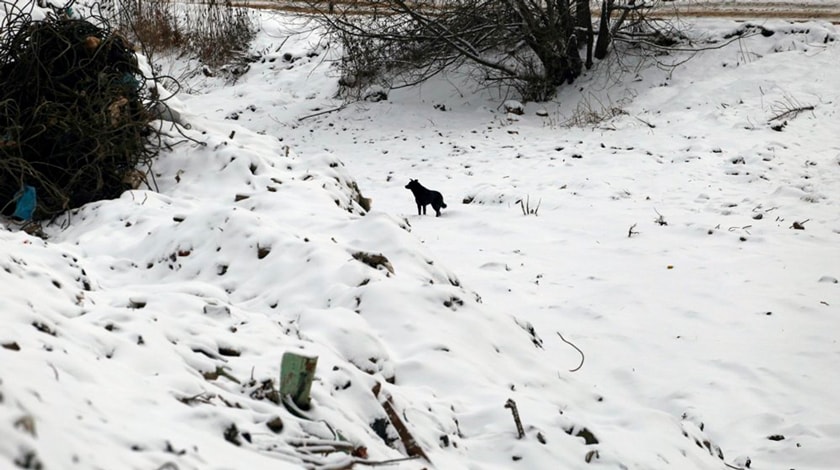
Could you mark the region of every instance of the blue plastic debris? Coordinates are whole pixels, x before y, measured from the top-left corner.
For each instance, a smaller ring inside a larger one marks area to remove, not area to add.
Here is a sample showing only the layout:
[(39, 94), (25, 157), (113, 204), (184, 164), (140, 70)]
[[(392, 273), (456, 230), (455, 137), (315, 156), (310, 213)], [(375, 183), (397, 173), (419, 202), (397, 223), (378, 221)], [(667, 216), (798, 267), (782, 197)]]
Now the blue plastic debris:
[(126, 72), (121, 78), (120, 83), (124, 85), (130, 86), (134, 91), (140, 91), (141, 85), (136, 76), (130, 73)]
[(36, 207), (36, 190), (34, 186), (25, 185), (22, 189), (18, 191), (14, 198), (16, 201), (16, 206), (13, 217), (26, 221), (31, 221)]

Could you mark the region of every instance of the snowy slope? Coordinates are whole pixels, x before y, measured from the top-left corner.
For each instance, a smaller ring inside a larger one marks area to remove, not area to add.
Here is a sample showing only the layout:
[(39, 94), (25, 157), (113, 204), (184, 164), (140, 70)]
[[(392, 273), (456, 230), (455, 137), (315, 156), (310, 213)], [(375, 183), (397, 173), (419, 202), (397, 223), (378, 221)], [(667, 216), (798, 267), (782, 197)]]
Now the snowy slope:
[[(828, 24), (763, 23), (773, 36), (749, 35), (670, 70), (650, 63), (600, 64), (578, 83), (592, 91), (564, 90), (554, 103), (528, 104), (523, 116), (507, 115), (500, 105), (511, 96), (472, 88), (455, 75), (393, 94), (384, 102), (340, 106), (329, 53), (304, 24), (265, 13), (250, 70), (233, 84), (220, 78), (192, 77), (175, 105), (192, 128), (154, 166), (159, 192), (137, 191), (84, 207), (47, 228), (47, 242), (11, 229), (0, 233), (3, 320), (0, 343), (0, 468), (135, 468), (139, 469), (348, 468), (353, 462), (401, 459), (407, 451), (382, 404), (387, 396), (427, 457), (392, 463), (391, 468), (575, 468), (683, 469), (756, 468), (831, 469), (840, 457), (837, 362), (840, 160), (836, 28)], [(297, 412), (272, 401), (283, 352), (294, 351), (319, 357), (311, 411)], [(418, 216), (406, 184), (411, 177), (445, 194), (443, 217)], [(692, 36), (717, 43), (744, 24), (712, 21), (693, 25)], [(516, 401), (526, 435), (519, 440), (507, 399)], [(372, 268), (358, 254), (383, 255), (389, 263)], [(800, 105), (812, 109), (771, 123), (770, 118)], [(369, 214), (360, 206), (354, 184), (374, 203)], [(538, 212), (524, 216), (518, 201), (524, 198)], [(582, 358), (559, 334), (582, 349)]]

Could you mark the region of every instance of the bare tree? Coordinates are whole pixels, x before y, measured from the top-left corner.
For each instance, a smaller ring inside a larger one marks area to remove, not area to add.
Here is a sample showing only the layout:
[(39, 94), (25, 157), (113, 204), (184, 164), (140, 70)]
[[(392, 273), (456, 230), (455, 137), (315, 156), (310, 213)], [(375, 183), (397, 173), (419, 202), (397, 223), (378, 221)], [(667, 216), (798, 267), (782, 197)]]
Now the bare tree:
[[(589, 0), (444, 0), (440, 3), (400, 0), (349, 0), (350, 4), (313, 0), (312, 6), (331, 35), (342, 43), (344, 55), (341, 60), (342, 86), (358, 90), (376, 84), (394, 88), (418, 83), (452, 66), (468, 64), (481, 73), (480, 81), (513, 86), (524, 100), (542, 101), (552, 97), (560, 85), (573, 82), (582, 72), (584, 65), (591, 68), (594, 58), (603, 59), (616, 39), (632, 37), (624, 31), (643, 34), (646, 14), (654, 4), (644, 0), (604, 0), (600, 9), (596, 43)], [(586, 53), (585, 63), (580, 55)]]

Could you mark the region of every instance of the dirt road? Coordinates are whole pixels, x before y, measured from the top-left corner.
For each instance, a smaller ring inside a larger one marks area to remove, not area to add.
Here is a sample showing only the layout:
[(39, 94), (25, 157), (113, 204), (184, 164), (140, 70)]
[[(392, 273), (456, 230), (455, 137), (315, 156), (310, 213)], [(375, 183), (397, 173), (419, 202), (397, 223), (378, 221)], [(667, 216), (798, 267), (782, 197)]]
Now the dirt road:
[(659, 13), (663, 15), (693, 17), (709, 17), (728, 18), (745, 20), (769, 18), (775, 18), (795, 21), (816, 20), (821, 20), (840, 23), (840, 0), (807, 0), (797, 1), (725, 0), (678, 0), (662, 3)]
[[(729, 18), (739, 20), (747, 20), (772, 18), (795, 21), (820, 20), (840, 24), (840, 0), (813, 0), (791, 1), (753, 0), (662, 0), (655, 14), (663, 17), (710, 18)], [(317, 0), (235, 0), (234, 5), (271, 10), (277, 10), (302, 13), (312, 13), (312, 3), (320, 3)], [(332, 4), (337, 11), (343, 10), (361, 12), (374, 11), (373, 2), (354, 0), (320, 0), (323, 5)], [(599, 8), (593, 4), (593, 15), (597, 15)]]
[[(799, 1), (743, 0), (662, 0), (657, 10), (657, 15), (664, 17), (688, 17), (726, 18), (746, 20), (775, 18), (794, 21), (821, 20), (840, 24), (840, 0), (803, 0)], [(305, 0), (249, 0), (234, 3), (244, 6), (293, 12), (308, 13), (312, 12), (310, 2)], [(370, 10), (372, 3), (355, 0), (322, 0), (322, 4), (326, 5), (332, 3), (336, 10), (356, 9), (361, 5), (364, 11)], [(592, 14), (597, 12), (596, 6)]]

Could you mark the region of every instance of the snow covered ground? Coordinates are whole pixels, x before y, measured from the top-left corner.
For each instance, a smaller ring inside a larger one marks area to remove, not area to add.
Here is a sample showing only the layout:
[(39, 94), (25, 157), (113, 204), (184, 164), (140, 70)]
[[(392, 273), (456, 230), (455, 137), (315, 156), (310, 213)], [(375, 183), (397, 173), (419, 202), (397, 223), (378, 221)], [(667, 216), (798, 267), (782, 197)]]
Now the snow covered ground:
[[(840, 311), (840, 155), (837, 27), (824, 23), (761, 22), (761, 27), (719, 20), (684, 25), (699, 44), (727, 46), (695, 54), (677, 69), (646, 62), (602, 62), (551, 103), (528, 103), (522, 116), (504, 112), (505, 93), (475, 89), (457, 75), (391, 93), (387, 102), (356, 102), (335, 112), (337, 77), (310, 26), (264, 11), (254, 52), (261, 57), (235, 82), (198, 75), (188, 79), (180, 62), (163, 71), (184, 77), (185, 92), (172, 103), (191, 128), (155, 165), (158, 192), (140, 190), (87, 206), (45, 229), (49, 240), (33, 238), (6, 224), (0, 234), (0, 468), (213, 469), (351, 468), (403, 458), (408, 444), (398, 430), (400, 420), (428, 458), (394, 462), (383, 468), (492, 469), (835, 469), (840, 458), (840, 378), (837, 373)], [(281, 356), (290, 351), (318, 357), (311, 409), (302, 412), (275, 403)], [(411, 177), (445, 195), (443, 217), (419, 216), (406, 184)], [(525, 434), (519, 440), (507, 399), (515, 401)], [(374, 203), (367, 214), (359, 204), (355, 186)], [(688, 54), (660, 58), (664, 62), (683, 62)], [(380, 254), (388, 263), (363, 263)]]

